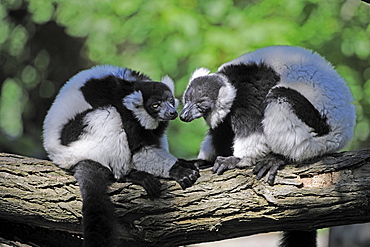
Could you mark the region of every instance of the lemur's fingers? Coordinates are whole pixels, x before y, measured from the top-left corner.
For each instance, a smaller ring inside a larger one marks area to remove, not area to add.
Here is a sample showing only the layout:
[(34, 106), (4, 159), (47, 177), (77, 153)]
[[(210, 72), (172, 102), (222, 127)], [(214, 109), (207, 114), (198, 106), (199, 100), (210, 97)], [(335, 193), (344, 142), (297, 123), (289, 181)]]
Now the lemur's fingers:
[(234, 169), (239, 162), (240, 162), (240, 158), (234, 156), (230, 156), (226, 157), (218, 156), (212, 169), (215, 174), (216, 172), (219, 176), (220, 175), (227, 170), (229, 170)]
[(283, 156), (271, 153), (272, 154), (268, 154), (265, 158), (258, 162), (253, 170), (253, 172), (256, 176), (257, 179), (260, 179), (268, 173), (267, 182), (269, 185), (273, 185), (279, 168), (283, 166), (288, 162)]
[(268, 163), (267, 160), (260, 160), (262, 161), (258, 162), (253, 170), (253, 173), (256, 175), (257, 179), (261, 179), (267, 172), (269, 169), (270, 168)]
[(267, 183), (272, 186), (273, 185), (274, 185), (275, 178), (277, 174), (279, 167), (280, 169), (281, 164), (277, 163), (276, 163), (272, 164), (272, 165), (270, 169), (270, 171), (267, 181)]

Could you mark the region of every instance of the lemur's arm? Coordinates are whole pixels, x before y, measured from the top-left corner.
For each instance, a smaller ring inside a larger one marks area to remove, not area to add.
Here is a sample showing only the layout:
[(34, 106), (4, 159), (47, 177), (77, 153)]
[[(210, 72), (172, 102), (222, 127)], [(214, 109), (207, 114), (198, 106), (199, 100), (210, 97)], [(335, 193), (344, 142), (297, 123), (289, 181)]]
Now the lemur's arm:
[(216, 158), (216, 154), (215, 149), (212, 143), (212, 136), (208, 133), (207, 133), (201, 145), (200, 151), (197, 158), (198, 158), (197, 163), (198, 168), (203, 168), (212, 167)]
[(184, 189), (191, 186), (195, 182), (199, 176), (199, 173), (197, 169), (194, 165), (190, 165), (189, 161), (185, 161), (181, 159), (178, 159), (172, 155), (166, 150), (163, 148), (159, 148), (151, 146), (149, 147), (144, 147), (133, 155), (132, 160), (134, 165), (134, 169), (152, 174), (159, 177), (167, 178), (171, 178), (178, 182), (181, 186)]

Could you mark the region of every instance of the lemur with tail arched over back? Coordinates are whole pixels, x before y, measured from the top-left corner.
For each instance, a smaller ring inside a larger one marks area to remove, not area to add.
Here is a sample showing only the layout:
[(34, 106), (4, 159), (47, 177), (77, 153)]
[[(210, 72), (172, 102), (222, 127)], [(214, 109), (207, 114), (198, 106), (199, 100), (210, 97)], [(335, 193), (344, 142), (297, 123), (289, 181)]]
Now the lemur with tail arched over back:
[(63, 168), (72, 169), (80, 187), (83, 203), (84, 246), (118, 246), (118, 241), (116, 222), (113, 205), (107, 193), (107, 188), (112, 179), (130, 181), (144, 187), (150, 198), (158, 197), (161, 193), (160, 182), (156, 177), (175, 179), (184, 189), (192, 185), (199, 178), (199, 173), (193, 162), (176, 158), (168, 152), (168, 146), (165, 131), (168, 125), (168, 121), (175, 119), (177, 115), (173, 81), (167, 76), (163, 78), (161, 82), (152, 81), (148, 76), (129, 69), (105, 65), (97, 66), (79, 73), (70, 79), (61, 89), (50, 109), (45, 119), (43, 129), (44, 146), (51, 160)]
[[(302, 161), (341, 149), (352, 139), (355, 122), (355, 108), (352, 104), (353, 98), (349, 88), (330, 63), (316, 53), (300, 47), (284, 46), (272, 46), (256, 50), (224, 64), (214, 74), (204, 68), (197, 69), (192, 75), (183, 96), (184, 108), (180, 115), (181, 120), (189, 122), (202, 116), (210, 127), (201, 146), (198, 158), (212, 164), (214, 173), (221, 174), (228, 169), (254, 166), (254, 172), (259, 180), (268, 173), (267, 182), (272, 185), (279, 168), (288, 163)], [(281, 246), (316, 246), (316, 231), (297, 231), (285, 233)], [(308, 237), (309, 241), (302, 241), (302, 237)]]

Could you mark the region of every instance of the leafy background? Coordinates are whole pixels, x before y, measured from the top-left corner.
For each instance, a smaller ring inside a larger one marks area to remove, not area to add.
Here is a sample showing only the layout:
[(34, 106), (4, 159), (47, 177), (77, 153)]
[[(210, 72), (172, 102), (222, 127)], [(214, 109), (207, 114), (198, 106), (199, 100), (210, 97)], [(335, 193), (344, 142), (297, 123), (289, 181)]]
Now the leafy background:
[[(192, 70), (198, 67), (206, 67), (214, 71), (223, 63), (235, 58), (244, 53), (269, 45), (298, 45), (317, 51), (334, 64), (341, 76), (345, 78), (353, 92), (357, 109), (357, 123), (354, 139), (347, 148), (352, 150), (369, 148), (370, 90), (370, 5), (358, 0), (314, 0), (302, 1), (280, 0), (254, 0), (250, 1), (234, 0), (150, 0), (92, 0), (88, 1), (62, 0), (57, 1), (43, 0), (22, 1), (18, 0), (0, 0), (0, 152), (8, 152), (43, 158), (47, 158), (42, 146), (42, 122), (55, 96), (62, 85), (73, 75), (79, 71), (97, 64), (111, 64), (134, 69), (145, 73), (155, 80), (159, 80), (163, 75), (168, 74), (176, 81), (176, 96), (180, 99)], [(171, 152), (180, 158), (195, 158), (206, 127), (203, 120), (197, 120), (192, 123), (183, 123), (177, 119), (171, 122), (168, 134)]]

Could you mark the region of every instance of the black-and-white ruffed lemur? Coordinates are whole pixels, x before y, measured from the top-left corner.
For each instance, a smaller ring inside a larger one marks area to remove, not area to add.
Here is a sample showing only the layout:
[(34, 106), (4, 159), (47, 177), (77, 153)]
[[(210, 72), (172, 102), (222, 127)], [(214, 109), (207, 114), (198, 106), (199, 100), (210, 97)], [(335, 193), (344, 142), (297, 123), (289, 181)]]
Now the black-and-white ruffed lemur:
[(193, 184), (199, 176), (198, 170), (192, 162), (176, 158), (168, 152), (168, 145), (165, 131), (169, 121), (177, 118), (176, 104), (173, 81), (167, 76), (163, 78), (161, 82), (152, 81), (148, 76), (129, 69), (105, 65), (97, 66), (79, 73), (70, 79), (61, 89), (45, 118), (43, 131), (44, 147), (52, 161), (63, 168), (72, 169), (79, 185), (83, 201), (84, 246), (118, 246), (117, 228), (115, 223), (114, 208), (107, 193), (107, 188), (113, 176), (116, 180), (130, 181), (143, 186), (150, 198), (159, 197), (161, 190), (161, 185), (157, 177), (174, 179), (185, 189)]
[[(272, 46), (256, 50), (224, 64), (214, 74), (204, 68), (197, 69), (192, 75), (183, 96), (184, 107), (179, 118), (187, 123), (202, 116), (210, 127), (201, 146), (198, 158), (212, 164), (214, 173), (220, 174), (229, 169), (254, 166), (254, 172), (259, 180), (268, 172), (267, 182), (272, 185), (279, 168), (288, 163), (302, 161), (341, 149), (352, 139), (355, 122), (355, 107), (351, 104), (353, 98), (349, 88), (330, 63), (316, 53), (300, 47), (284, 46)], [(298, 231), (285, 233), (281, 246), (316, 246), (316, 231)], [(303, 236), (307, 236), (311, 241), (302, 241)]]

